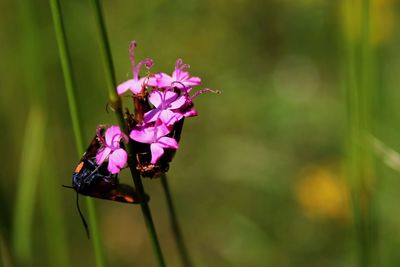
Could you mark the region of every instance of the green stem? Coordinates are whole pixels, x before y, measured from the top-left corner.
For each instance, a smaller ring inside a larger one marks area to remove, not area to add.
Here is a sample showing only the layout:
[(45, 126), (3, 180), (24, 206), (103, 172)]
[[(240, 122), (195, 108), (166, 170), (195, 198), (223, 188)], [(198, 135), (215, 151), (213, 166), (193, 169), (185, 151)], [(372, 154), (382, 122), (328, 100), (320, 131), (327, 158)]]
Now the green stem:
[[(355, 35), (346, 39), (346, 62), (347, 76), (346, 80), (347, 100), (348, 130), (347, 140), (348, 144), (348, 175), (351, 183), (355, 229), (358, 251), (358, 262), (359, 266), (366, 267), (373, 265), (375, 257), (374, 223), (373, 194), (372, 186), (374, 177), (374, 168), (369, 139), (369, 135), (372, 130), (371, 96), (373, 89), (374, 79), (372, 71), (373, 63), (372, 56), (372, 48), (370, 42), (369, 11), (369, 0), (364, 0), (357, 4), (355, 1), (347, 2), (348, 7), (346, 18), (348, 21), (347, 25), (360, 25), (359, 30), (360, 35)], [(354, 16), (358, 11), (361, 14), (360, 21), (354, 21)]]
[(32, 227), (36, 197), (37, 183), (40, 173), (40, 163), (42, 158), (45, 141), (46, 116), (42, 112), (40, 108), (33, 106), (30, 110), (25, 131), (25, 135), (23, 141), (23, 148), (21, 157), (20, 170), (18, 181), (18, 188), (17, 193), (13, 226), (13, 243), (15, 260), (18, 266), (30, 266), (33, 260), (32, 247)]
[(189, 257), (187, 248), (183, 239), (183, 237), (180, 226), (179, 225), (174, 206), (168, 183), (168, 180), (165, 174), (160, 177), (163, 189), (165, 194), (167, 206), (170, 218), (170, 222), (172, 230), (174, 236), (183, 265), (187, 267), (191, 267), (192, 265), (191, 261)]
[(134, 183), (137, 191), (139, 195), (140, 203), (141, 208), (145, 223), (150, 239), (153, 250), (159, 267), (164, 267), (165, 263), (159, 242), (149, 206), (147, 200), (146, 202), (146, 197), (140, 175), (137, 171), (135, 167), (137, 163), (133, 153), (132, 152), (133, 150), (131, 146), (128, 150), (129, 157), (130, 159), (129, 166)]
[[(78, 155), (80, 157), (84, 152), (82, 129), (82, 126), (78, 110), (78, 107), (75, 94), (75, 86), (73, 77), (70, 57), (63, 22), (60, 4), (59, 0), (50, 0), (51, 9), (57, 42), (59, 50), (59, 55), (63, 72), (68, 102), (72, 123)], [(95, 205), (93, 199), (87, 198), (86, 199), (87, 208), (89, 216), (89, 223), (91, 230), (96, 262), (96, 266), (102, 267), (106, 266), (106, 261), (101, 242), (100, 232), (97, 223)]]
[[(41, 166), (43, 171), (43, 178), (42, 190), (40, 195), (44, 213), (43, 214), (44, 219), (43, 221), (43, 225), (46, 230), (45, 236), (48, 247), (47, 253), (48, 257), (48, 265), (51, 266), (64, 267), (71, 266), (70, 262), (70, 258), (68, 254), (68, 248), (66, 230), (65, 224), (66, 222), (64, 214), (65, 214), (61, 207), (62, 200), (59, 191), (53, 189), (59, 187), (59, 181), (55, 179), (56, 175), (54, 169), (56, 165), (56, 161), (53, 161), (53, 158), (46, 158), (46, 162), (42, 160)], [(49, 156), (52, 151), (49, 149), (45, 149), (44, 154)]]
[[(127, 126), (123, 116), (121, 100), (120, 99), (116, 92), (116, 82), (110, 47), (103, 17), (101, 5), (99, 0), (92, 0), (92, 3), (95, 10), (95, 17), (98, 30), (99, 42), (100, 50), (106, 75), (107, 87), (111, 104), (115, 110), (116, 115), (118, 119), (120, 127), (127, 133)], [(145, 223), (151, 242), (153, 250), (157, 260), (158, 266), (163, 267), (165, 263), (159, 242), (149, 206), (146, 200), (146, 196), (140, 175), (136, 169), (137, 164), (133, 146), (130, 142), (127, 147), (128, 156), (129, 160), (128, 164), (130, 169), (134, 184), (139, 196), (140, 204)]]
[[(8, 216), (4, 217), (5, 219), (12, 218), (12, 231), (5, 232), (5, 238), (9, 239), (9, 232), (12, 232), (12, 240), (14, 261), (17, 266), (27, 266), (32, 265), (34, 252), (32, 244), (33, 233), (32, 228), (34, 218), (37, 213), (36, 207), (37, 193), (41, 171), (40, 165), (43, 158), (43, 150), (45, 146), (47, 123), (47, 114), (44, 107), (45, 102), (45, 88), (43, 70), (43, 56), (40, 55), (40, 32), (35, 15), (34, 5), (33, 1), (21, 1), (16, 1), (17, 5), (17, 14), (20, 28), (19, 29), (21, 39), (19, 52), (20, 60), (24, 62), (22, 67), (23, 73), (24, 88), (30, 105), (27, 118), (21, 153), (18, 180), (18, 185), (16, 193), (14, 212), (14, 217)], [(8, 215), (7, 210), (1, 215)]]

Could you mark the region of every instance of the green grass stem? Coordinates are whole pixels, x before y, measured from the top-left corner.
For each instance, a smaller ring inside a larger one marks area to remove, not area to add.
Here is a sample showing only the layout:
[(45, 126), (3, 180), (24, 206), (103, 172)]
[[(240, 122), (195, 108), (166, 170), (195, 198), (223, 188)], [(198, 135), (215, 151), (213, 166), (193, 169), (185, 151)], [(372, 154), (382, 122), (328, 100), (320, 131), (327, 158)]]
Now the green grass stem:
[[(44, 219), (43, 225), (46, 230), (44, 234), (47, 244), (48, 266), (66, 267), (71, 266), (68, 253), (67, 238), (65, 228), (66, 230), (65, 223), (64, 212), (60, 204), (62, 201), (59, 191), (54, 189), (60, 187), (59, 181), (55, 179), (56, 173), (53, 166), (56, 166), (56, 162), (47, 158), (46, 162), (42, 161), (43, 181), (41, 184), (41, 202), (43, 207)], [(50, 155), (51, 151), (45, 150), (46, 155)]]
[(13, 225), (13, 248), (14, 256), (17, 266), (32, 266), (33, 257), (32, 252), (33, 245), (32, 240), (33, 217), (36, 197), (37, 183), (40, 172), (40, 167), (43, 154), (43, 150), (45, 143), (45, 132), (46, 116), (37, 108), (33, 106), (29, 112), (24, 134), (20, 166), (20, 172), (18, 178), (18, 185), (16, 196), (16, 201)]
[[(347, 113), (347, 150), (348, 154), (347, 163), (347, 172), (352, 191), (352, 197), (356, 242), (358, 250), (358, 263), (360, 267), (366, 267), (374, 265), (374, 255), (376, 251), (374, 247), (374, 219), (375, 215), (373, 198), (374, 166), (369, 136), (372, 132), (372, 110), (371, 97), (373, 92), (374, 76), (372, 71), (373, 67), (373, 51), (370, 41), (369, 9), (370, 3), (368, 0), (364, 0), (357, 4), (355, 1), (347, 2), (346, 18), (349, 25), (355, 26), (356, 31), (353, 36), (347, 36), (345, 43), (346, 58), (344, 62), (346, 71)], [(360, 12), (360, 21), (355, 20), (357, 12)], [(357, 25), (360, 25), (357, 30)]]
[[(76, 144), (78, 155), (80, 158), (83, 153), (85, 148), (83, 144), (82, 126), (78, 110), (78, 107), (75, 94), (75, 88), (69, 52), (64, 28), (60, 4), (59, 0), (50, 0), (51, 12), (52, 14), (56, 37), (59, 50), (59, 55), (61, 63), (64, 79), (68, 102)], [(101, 241), (100, 231), (97, 223), (95, 205), (93, 199), (87, 197), (86, 200), (87, 209), (89, 217), (89, 223), (96, 262), (96, 266), (101, 267), (106, 266), (106, 262)]]
[[(127, 133), (127, 126), (125, 122), (122, 110), (121, 100), (120, 99), (116, 92), (116, 81), (110, 47), (108, 39), (101, 5), (99, 0), (91, 0), (95, 12), (95, 19), (98, 31), (100, 51), (105, 71), (109, 98), (114, 109), (121, 128)], [(128, 143), (127, 149), (129, 160), (128, 164), (130, 169), (134, 184), (138, 193), (141, 203), (140, 204), (146, 227), (150, 238), (154, 254), (156, 258), (158, 266), (162, 267), (165, 266), (165, 262), (157, 235), (149, 205), (145, 200), (146, 198), (144, 189), (140, 175), (136, 169), (136, 159), (134, 156), (134, 148)]]
[(183, 266), (188, 267), (193, 266), (188, 253), (187, 247), (186, 247), (178, 220), (173, 202), (166, 174), (163, 174), (160, 178), (165, 195), (168, 212), (172, 231), (178, 250)]
[(12, 252), (17, 266), (28, 266), (32, 265), (33, 259), (32, 229), (34, 220), (36, 197), (37, 193), (38, 179), (40, 175), (40, 164), (42, 159), (46, 128), (46, 114), (43, 108), (45, 101), (45, 87), (43, 81), (43, 67), (40, 62), (39, 43), (40, 36), (32, 1), (17, 1), (18, 17), (20, 24), (20, 53), (23, 69), (24, 83), (24, 87), (28, 96), (30, 107), (29, 107), (22, 147), (18, 179), (18, 184), (14, 212), (11, 237), (13, 249)]
[[(37, 6), (34, 0), (18, 0), (19, 21), (21, 26), (21, 50), (20, 54), (23, 63), (25, 87), (31, 107), (31, 112), (38, 113), (42, 118), (35, 127), (44, 127), (41, 131), (45, 133), (49, 130), (46, 123), (40, 123), (47, 120), (46, 77), (44, 73), (45, 69), (46, 55), (42, 53), (43, 41), (43, 35), (39, 23)], [(45, 160), (41, 155), (50, 155), (51, 151), (46, 151), (42, 152), (42, 146), (47, 149), (47, 145), (42, 141), (47, 139), (46, 134), (35, 141), (40, 143), (41, 148), (39, 153), (35, 159), (42, 170), (39, 174), (34, 173), (32, 182), (40, 184), (38, 188), (41, 192), (39, 200), (43, 211), (43, 219), (42, 223), (46, 229), (45, 234), (39, 237), (47, 238), (49, 253), (47, 258), (50, 266), (58, 266), (63, 267), (69, 266), (68, 248), (61, 205), (61, 201), (58, 191), (53, 189), (57, 187), (55, 177), (55, 175), (48, 175), (42, 171), (54, 166), (48, 163), (48, 159)], [(33, 251), (35, 256), (38, 251)], [(25, 154), (25, 147), (22, 153)], [(22, 183), (18, 186), (25, 186)], [(36, 179), (37, 175), (41, 178)]]

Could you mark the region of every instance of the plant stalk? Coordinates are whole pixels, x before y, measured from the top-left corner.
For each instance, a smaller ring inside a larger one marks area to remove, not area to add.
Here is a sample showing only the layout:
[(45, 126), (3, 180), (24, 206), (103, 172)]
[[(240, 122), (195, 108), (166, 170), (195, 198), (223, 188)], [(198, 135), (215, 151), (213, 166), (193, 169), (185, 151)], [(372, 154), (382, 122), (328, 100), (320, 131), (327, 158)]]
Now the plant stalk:
[[(116, 81), (109, 42), (107, 34), (101, 5), (99, 0), (91, 0), (92, 3), (95, 10), (95, 18), (98, 30), (100, 51), (105, 71), (107, 86), (110, 102), (114, 109), (120, 126), (124, 131), (127, 134), (128, 127), (125, 121), (122, 110), (122, 106), (120, 98), (117, 94), (116, 89)], [(140, 175), (136, 169), (137, 164), (133, 146), (132, 143), (128, 143), (127, 148), (129, 162), (128, 163), (136, 190), (138, 194), (141, 208), (145, 223), (151, 242), (154, 254), (156, 258), (159, 267), (165, 267), (165, 262), (157, 235), (149, 205), (146, 200), (146, 196)]]
[(18, 266), (30, 266), (34, 258), (32, 248), (32, 227), (34, 215), (38, 179), (40, 175), (40, 163), (42, 159), (45, 140), (46, 117), (40, 108), (33, 106), (30, 111), (26, 125), (23, 141), (23, 148), (21, 158), (20, 171), (18, 179), (19, 186), (17, 192), (13, 225), (13, 246), (15, 261)]
[(161, 181), (162, 187), (164, 191), (166, 199), (166, 202), (169, 214), (171, 227), (173, 234), (179, 253), (182, 262), (184, 267), (189, 267), (193, 266), (190, 259), (187, 248), (184, 241), (180, 226), (179, 225), (171, 194), (170, 189), (168, 183), (166, 174), (164, 174), (160, 177)]
[(347, 151), (348, 155), (347, 164), (347, 172), (352, 190), (352, 196), (355, 234), (358, 251), (358, 265), (364, 267), (373, 266), (376, 258), (375, 239), (375, 217), (373, 187), (375, 176), (374, 164), (369, 140), (369, 136), (373, 130), (372, 123), (372, 112), (371, 97), (373, 92), (374, 76), (372, 72), (373, 64), (373, 51), (370, 41), (369, 0), (355, 1), (348, 1), (344, 1), (347, 8), (345, 16), (347, 26), (351, 25), (353, 32), (349, 31), (345, 43), (346, 57), (345, 66), (346, 72), (347, 114), (347, 127), (348, 131), (347, 136)]
[[(82, 128), (82, 123), (79, 114), (75, 91), (75, 85), (73, 76), (69, 51), (63, 22), (61, 9), (59, 0), (50, 0), (51, 11), (53, 20), (59, 53), (64, 79), (68, 102), (72, 123), (78, 155), (80, 158), (84, 151)], [(100, 233), (96, 218), (96, 213), (94, 200), (86, 196), (86, 202), (89, 219), (89, 223), (91, 230), (96, 262), (96, 266), (101, 267), (106, 267), (106, 261), (102, 246)]]

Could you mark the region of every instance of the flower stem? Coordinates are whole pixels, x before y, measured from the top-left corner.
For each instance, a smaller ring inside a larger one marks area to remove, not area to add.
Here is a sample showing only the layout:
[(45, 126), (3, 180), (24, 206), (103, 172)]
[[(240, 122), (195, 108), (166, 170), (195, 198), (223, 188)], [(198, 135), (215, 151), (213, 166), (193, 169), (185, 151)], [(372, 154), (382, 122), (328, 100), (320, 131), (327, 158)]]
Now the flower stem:
[(183, 237), (177, 218), (174, 206), (167, 179), (166, 174), (164, 174), (159, 178), (161, 179), (161, 183), (165, 194), (167, 206), (170, 218), (170, 222), (172, 230), (175, 240), (181, 259), (183, 266), (187, 267), (191, 267), (192, 265), (191, 261), (189, 257), (187, 248), (183, 239)]
[[(61, 63), (64, 79), (68, 102), (70, 112), (77, 150), (79, 157), (84, 153), (83, 139), (82, 130), (82, 126), (78, 110), (78, 107), (75, 94), (75, 86), (73, 77), (71, 64), (67, 41), (66, 38), (59, 0), (50, 0), (51, 11), (52, 15), (59, 52), (59, 55)], [(96, 219), (96, 214), (95, 205), (93, 199), (87, 197), (86, 201), (89, 218), (89, 224), (91, 229), (96, 265), (100, 267), (106, 266), (106, 262), (102, 247), (100, 234)]]
[(364, 267), (373, 266), (376, 260), (375, 219), (374, 187), (375, 175), (374, 164), (369, 140), (369, 136), (373, 129), (372, 121), (371, 98), (374, 79), (372, 70), (373, 66), (373, 53), (370, 41), (369, 0), (361, 1), (344, 1), (347, 9), (345, 14), (346, 24), (352, 26), (353, 32), (349, 31), (345, 40), (346, 58), (345, 57), (347, 105), (348, 129), (347, 138), (347, 174), (352, 190), (352, 195), (355, 233), (358, 250), (358, 265)]
[[(130, 134), (127, 131), (128, 128), (124, 119), (121, 101), (116, 92), (116, 82), (111, 52), (108, 39), (104, 21), (102, 13), (102, 9), (99, 0), (92, 0), (92, 3), (95, 10), (95, 17), (98, 30), (99, 44), (106, 76), (107, 87), (111, 104), (114, 109), (120, 125), (126, 134)], [(139, 196), (140, 204), (145, 223), (151, 242), (154, 254), (155, 254), (158, 266), (163, 267), (165, 263), (159, 242), (149, 206), (146, 200), (146, 196), (140, 175), (136, 169), (137, 162), (134, 153), (134, 149), (130, 143), (126, 146), (129, 160), (128, 163), (136, 190)]]
[(156, 231), (149, 206), (144, 192), (144, 188), (141, 179), (140, 175), (137, 171), (135, 167), (137, 162), (132, 152), (132, 148), (128, 148), (128, 152), (130, 160), (129, 166), (134, 183), (140, 199), (140, 204), (145, 223), (147, 229), (150, 237), (152, 247), (157, 260), (158, 266), (160, 267), (164, 267), (165, 263), (159, 242), (158, 240)]
[(18, 181), (19, 184), (17, 193), (13, 225), (13, 241), (14, 255), (17, 265), (23, 266), (28, 264), (33, 261), (32, 243), (32, 227), (34, 215), (38, 180), (40, 176), (40, 163), (42, 159), (45, 140), (45, 133), (46, 117), (40, 108), (32, 106), (30, 110), (25, 130), (23, 141), (23, 149), (21, 157), (20, 171)]

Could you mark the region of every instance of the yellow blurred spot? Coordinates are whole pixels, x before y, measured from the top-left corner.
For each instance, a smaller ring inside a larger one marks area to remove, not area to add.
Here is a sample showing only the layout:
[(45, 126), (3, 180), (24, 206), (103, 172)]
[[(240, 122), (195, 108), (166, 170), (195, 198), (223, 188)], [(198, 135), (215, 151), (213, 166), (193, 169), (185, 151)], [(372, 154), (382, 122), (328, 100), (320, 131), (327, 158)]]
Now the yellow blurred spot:
[(393, 32), (395, 20), (395, 11), (394, 0), (372, 0), (371, 3), (370, 13), (371, 19), (371, 40), (373, 44), (379, 44), (383, 43), (387, 41), (391, 38)]
[[(369, 40), (374, 45), (379, 45), (385, 43), (392, 37), (395, 20), (395, 11), (394, 0), (369, 0)], [(363, 0), (352, 0), (354, 1), (341, 0), (341, 7), (342, 23), (346, 37), (352, 42), (360, 40), (362, 29), (362, 8)]]
[(329, 168), (316, 167), (306, 168), (295, 187), (295, 192), (297, 201), (307, 216), (313, 219), (325, 218), (332, 219), (336, 219), (346, 221), (349, 216), (349, 210), (348, 195), (346, 186), (339, 175)]

